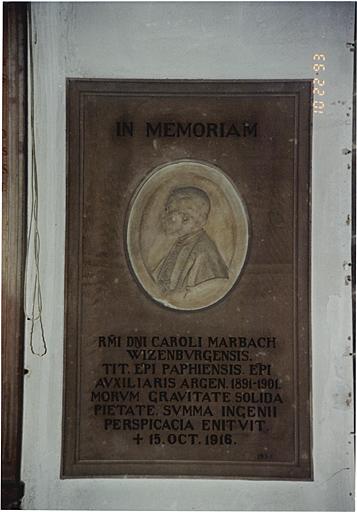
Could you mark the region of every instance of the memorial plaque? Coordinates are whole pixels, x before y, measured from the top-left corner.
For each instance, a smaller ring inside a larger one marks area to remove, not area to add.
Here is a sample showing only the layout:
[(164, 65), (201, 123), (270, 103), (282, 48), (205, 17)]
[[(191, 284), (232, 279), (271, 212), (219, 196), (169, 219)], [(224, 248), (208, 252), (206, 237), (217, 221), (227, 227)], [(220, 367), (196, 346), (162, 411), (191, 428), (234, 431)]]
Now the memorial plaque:
[(67, 213), (64, 401), (62, 477), (149, 476), (215, 477), (306, 480), (312, 478), (310, 411), (310, 293), (309, 274), (311, 102), (311, 81), (185, 81), (67, 80)]

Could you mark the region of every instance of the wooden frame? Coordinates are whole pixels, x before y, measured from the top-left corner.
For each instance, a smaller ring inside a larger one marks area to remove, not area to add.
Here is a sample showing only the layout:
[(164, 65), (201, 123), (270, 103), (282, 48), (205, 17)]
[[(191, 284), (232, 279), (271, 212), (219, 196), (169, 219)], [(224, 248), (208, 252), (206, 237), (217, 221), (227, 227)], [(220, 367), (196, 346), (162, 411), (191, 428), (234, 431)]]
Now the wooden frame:
[(26, 240), (26, 186), (27, 164), (27, 3), (8, 3), (4, 5), (3, 76), (3, 205), (2, 209), (3, 221), (2, 302), (2, 509), (18, 509), (24, 493), (24, 485), (20, 478), (23, 397), (24, 353), (24, 330), (23, 293)]

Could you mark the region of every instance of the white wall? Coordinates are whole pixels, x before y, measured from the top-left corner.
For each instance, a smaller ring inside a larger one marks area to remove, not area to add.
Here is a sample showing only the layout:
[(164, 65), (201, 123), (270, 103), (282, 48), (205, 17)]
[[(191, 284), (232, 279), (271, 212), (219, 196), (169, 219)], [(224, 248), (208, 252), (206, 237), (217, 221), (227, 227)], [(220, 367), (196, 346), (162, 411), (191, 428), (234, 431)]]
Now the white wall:
[[(41, 270), (43, 286), (44, 322), (49, 350), (47, 357), (39, 358), (27, 351), (26, 364), (30, 371), (25, 381), (25, 410), (22, 478), (25, 482), (24, 509), (158, 509), (293, 510), (351, 510), (353, 506), (353, 436), (349, 434), (353, 429), (351, 400), (349, 395), (352, 391), (351, 348), (351, 285), (344, 282), (349, 270), (343, 263), (350, 261), (350, 225), (345, 221), (350, 212), (351, 156), (343, 154), (343, 148), (351, 148), (352, 55), (345, 43), (353, 40), (353, 3), (233, 3), (160, 3), (33, 3), (32, 7), (37, 43), (35, 47), (35, 82), (42, 252)], [(312, 338), (313, 372), (313, 449), (315, 480), (311, 482), (229, 480), (147, 479), (92, 479), (60, 480), (63, 348), (65, 209), (65, 77), (108, 78), (226, 78), (241, 79), (312, 78), (312, 55), (317, 52), (326, 54), (326, 112), (314, 119), (312, 182)]]

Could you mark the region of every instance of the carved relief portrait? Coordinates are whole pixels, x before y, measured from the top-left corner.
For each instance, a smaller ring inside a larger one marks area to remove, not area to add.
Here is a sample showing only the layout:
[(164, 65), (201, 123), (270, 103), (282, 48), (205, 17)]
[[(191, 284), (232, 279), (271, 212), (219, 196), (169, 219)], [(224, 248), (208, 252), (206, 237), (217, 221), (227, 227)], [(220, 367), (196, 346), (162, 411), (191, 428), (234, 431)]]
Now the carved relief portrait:
[(164, 165), (154, 170), (139, 186), (130, 204), (127, 226), (127, 252), (132, 270), (140, 284), (152, 299), (170, 308), (184, 310), (195, 310), (207, 307), (221, 300), (235, 284), (242, 270), (247, 253), (249, 233), (247, 212), (236, 188), (226, 175), (214, 165), (195, 161), (183, 160)]

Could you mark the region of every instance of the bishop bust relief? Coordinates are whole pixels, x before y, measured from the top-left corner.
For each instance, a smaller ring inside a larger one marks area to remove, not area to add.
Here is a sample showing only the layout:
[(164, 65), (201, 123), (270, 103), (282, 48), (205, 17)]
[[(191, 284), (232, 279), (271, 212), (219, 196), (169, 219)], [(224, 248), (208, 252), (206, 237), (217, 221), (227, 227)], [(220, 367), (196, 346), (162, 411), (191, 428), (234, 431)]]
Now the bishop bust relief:
[(204, 230), (211, 208), (209, 197), (204, 191), (196, 187), (181, 187), (173, 190), (169, 195), (162, 218), (163, 230), (168, 234), (173, 234), (177, 237), (169, 252), (160, 262), (152, 274), (154, 279), (163, 292), (179, 290), (184, 290), (188, 291), (193, 287), (210, 280), (220, 278), (229, 279), (228, 268), (215, 243)]
[(176, 161), (154, 170), (138, 188), (130, 205), (127, 229), (127, 251), (131, 268), (136, 278), (151, 298), (170, 308), (188, 310), (202, 309), (222, 299), (235, 284), (243, 267), (248, 245), (248, 220), (246, 211), (236, 188), (223, 172), (210, 164), (188, 160)]

